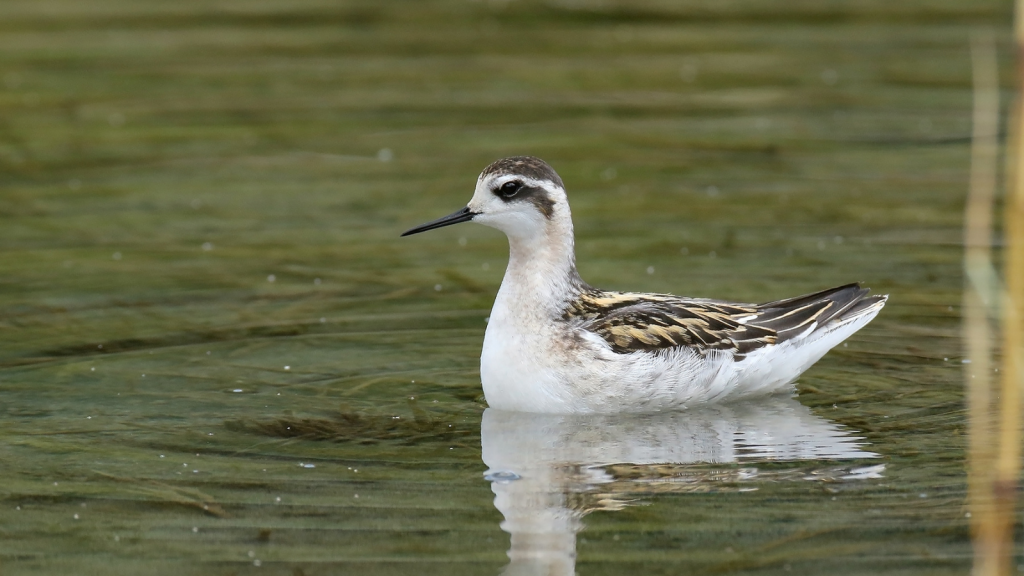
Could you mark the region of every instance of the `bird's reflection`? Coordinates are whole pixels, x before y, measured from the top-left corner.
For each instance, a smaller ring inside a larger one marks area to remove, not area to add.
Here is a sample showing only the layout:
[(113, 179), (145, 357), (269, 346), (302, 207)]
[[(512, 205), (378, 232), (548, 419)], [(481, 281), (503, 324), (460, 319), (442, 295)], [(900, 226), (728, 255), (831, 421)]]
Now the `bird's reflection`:
[[(482, 454), (498, 510), (504, 515), (503, 530), (511, 534), (510, 563), (502, 574), (514, 575), (572, 576), (575, 568), (576, 534), (583, 528), (582, 518), (591, 511), (620, 509), (645, 492), (687, 492), (729, 488), (742, 491), (756, 488), (758, 473), (754, 463), (768, 461), (845, 460), (877, 457), (862, 448), (863, 442), (849, 430), (816, 415), (792, 398), (770, 397), (751, 402), (708, 406), (687, 411), (646, 415), (546, 415), (485, 410), (481, 426)], [(877, 477), (885, 466), (861, 464), (830, 469), (836, 480)], [(683, 465), (750, 462), (751, 467), (727, 467), (720, 470)], [(805, 470), (795, 470), (795, 477), (808, 475)]]

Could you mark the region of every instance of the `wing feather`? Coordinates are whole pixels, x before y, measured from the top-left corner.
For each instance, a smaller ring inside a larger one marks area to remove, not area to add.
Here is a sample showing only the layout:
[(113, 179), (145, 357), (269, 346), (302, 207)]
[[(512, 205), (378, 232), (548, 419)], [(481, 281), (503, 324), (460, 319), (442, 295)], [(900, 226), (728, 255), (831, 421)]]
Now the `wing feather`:
[(855, 283), (803, 296), (756, 305), (677, 297), (671, 295), (609, 292), (591, 289), (582, 293), (567, 306), (563, 319), (599, 336), (617, 353), (653, 352), (681, 347), (689, 347), (701, 353), (716, 351), (731, 352), (738, 359), (754, 350), (791, 339), (862, 309), (866, 301), (873, 303), (878, 297), (867, 297), (868, 291)]
[(773, 342), (775, 338), (774, 331), (761, 327), (744, 325), (737, 319), (757, 312), (753, 305), (731, 304), (707, 300), (687, 299), (667, 295), (599, 292), (591, 291), (582, 295), (570, 305), (563, 319), (579, 321), (581, 327), (600, 336), (618, 353), (664, 350), (683, 346), (687, 346), (704, 353), (714, 350), (729, 351), (735, 354), (743, 354)]

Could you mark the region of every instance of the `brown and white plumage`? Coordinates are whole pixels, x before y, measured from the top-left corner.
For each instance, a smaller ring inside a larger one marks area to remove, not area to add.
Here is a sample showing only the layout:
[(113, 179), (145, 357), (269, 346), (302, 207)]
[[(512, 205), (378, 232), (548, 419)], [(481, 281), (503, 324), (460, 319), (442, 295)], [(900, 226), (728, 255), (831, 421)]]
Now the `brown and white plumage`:
[(674, 295), (612, 292), (591, 289), (581, 292), (569, 305), (562, 318), (567, 321), (579, 323), (580, 328), (599, 334), (617, 353), (651, 352), (685, 346), (704, 352), (713, 350), (732, 352), (735, 360), (740, 360), (751, 351), (784, 342), (818, 326), (884, 301), (884, 297), (867, 297), (868, 291), (855, 284), (851, 284), (794, 298), (761, 304), (747, 304), (678, 297)]
[(783, 390), (825, 353), (871, 320), (885, 304), (886, 296), (867, 296), (867, 290), (852, 284), (794, 298), (759, 304), (746, 304), (654, 294), (612, 292), (595, 289), (583, 281), (576, 271), (572, 219), (563, 183), (551, 167), (534, 157), (511, 157), (492, 163), (479, 176), (474, 196), (465, 209), (407, 231), (407, 235), (470, 220), (502, 230), (510, 240), (509, 265), (490, 316), (481, 357), (481, 378), (486, 399), (492, 407), (519, 411), (575, 413), (660, 410), (730, 397)]

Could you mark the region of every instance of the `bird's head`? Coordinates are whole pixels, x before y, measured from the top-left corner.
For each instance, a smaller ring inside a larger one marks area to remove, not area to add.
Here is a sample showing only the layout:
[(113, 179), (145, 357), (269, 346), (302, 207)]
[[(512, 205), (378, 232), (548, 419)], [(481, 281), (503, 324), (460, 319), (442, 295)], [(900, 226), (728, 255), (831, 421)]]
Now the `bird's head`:
[(515, 156), (496, 161), (483, 170), (478, 178), (474, 194), (466, 207), (452, 214), (407, 230), (402, 237), (462, 222), (472, 221), (503, 231), (511, 238), (529, 238), (541, 235), (556, 221), (569, 221), (569, 210), (564, 186), (558, 174), (543, 160), (528, 156)]

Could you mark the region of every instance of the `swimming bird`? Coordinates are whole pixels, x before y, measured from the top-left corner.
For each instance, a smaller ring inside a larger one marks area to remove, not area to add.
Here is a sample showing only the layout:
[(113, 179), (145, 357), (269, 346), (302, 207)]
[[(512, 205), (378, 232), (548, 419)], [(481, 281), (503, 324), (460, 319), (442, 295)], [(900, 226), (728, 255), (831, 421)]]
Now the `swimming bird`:
[(797, 297), (755, 305), (661, 294), (605, 291), (592, 287), (580, 278), (575, 261), (573, 226), (565, 186), (553, 168), (539, 158), (518, 155), (493, 162), (480, 173), (472, 199), (465, 208), (402, 233), (406, 236), (464, 222), (476, 222), (505, 232), (510, 244), (510, 259), (487, 324), (481, 355), (480, 376), (486, 402), (495, 409), (528, 412), (561, 413), (651, 412), (724, 399), (789, 390), (797, 377), (830, 350), (869, 322), (883, 307), (888, 296), (871, 296), (856, 283)]

